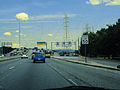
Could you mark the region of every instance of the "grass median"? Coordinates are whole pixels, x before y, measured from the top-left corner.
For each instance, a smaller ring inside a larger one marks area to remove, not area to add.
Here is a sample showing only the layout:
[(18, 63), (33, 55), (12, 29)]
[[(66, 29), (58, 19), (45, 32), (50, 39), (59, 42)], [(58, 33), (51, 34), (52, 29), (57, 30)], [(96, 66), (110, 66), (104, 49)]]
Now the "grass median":
[(63, 58), (65, 57), (60, 57), (52, 56), (52, 58), (53, 58), (65, 61), (79, 64), (91, 66), (96, 67), (103, 68), (107, 69), (120, 71), (120, 69), (119, 69), (116, 67), (111, 66), (107, 65), (100, 64), (95, 62), (86, 62), (78, 60), (74, 60)]

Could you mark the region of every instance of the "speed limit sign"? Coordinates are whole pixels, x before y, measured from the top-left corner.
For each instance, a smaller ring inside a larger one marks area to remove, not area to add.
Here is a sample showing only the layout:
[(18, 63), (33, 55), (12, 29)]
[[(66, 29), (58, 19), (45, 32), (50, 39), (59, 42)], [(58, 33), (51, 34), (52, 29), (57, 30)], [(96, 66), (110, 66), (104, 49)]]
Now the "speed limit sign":
[(89, 44), (88, 35), (83, 35), (82, 38), (82, 44)]

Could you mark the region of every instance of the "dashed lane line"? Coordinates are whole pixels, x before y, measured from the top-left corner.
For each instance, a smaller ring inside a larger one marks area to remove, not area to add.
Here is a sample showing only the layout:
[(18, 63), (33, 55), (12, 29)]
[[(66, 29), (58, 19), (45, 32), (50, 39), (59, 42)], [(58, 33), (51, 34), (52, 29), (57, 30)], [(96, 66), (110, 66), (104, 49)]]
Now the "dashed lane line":
[(13, 66), (8, 69), (10, 70), (14, 68), (16, 67), (14, 66)]
[(79, 85), (72, 80), (73, 79), (67, 79), (76, 86), (77, 86)]

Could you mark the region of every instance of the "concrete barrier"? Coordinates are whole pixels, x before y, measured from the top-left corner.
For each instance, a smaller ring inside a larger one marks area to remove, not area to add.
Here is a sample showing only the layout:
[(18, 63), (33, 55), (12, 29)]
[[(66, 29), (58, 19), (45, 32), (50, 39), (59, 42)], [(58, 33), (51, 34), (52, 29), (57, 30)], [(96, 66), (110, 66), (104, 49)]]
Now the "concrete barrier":
[(19, 58), (21, 58), (21, 56), (11, 56), (7, 57), (2, 57), (0, 58), (0, 62), (11, 60)]

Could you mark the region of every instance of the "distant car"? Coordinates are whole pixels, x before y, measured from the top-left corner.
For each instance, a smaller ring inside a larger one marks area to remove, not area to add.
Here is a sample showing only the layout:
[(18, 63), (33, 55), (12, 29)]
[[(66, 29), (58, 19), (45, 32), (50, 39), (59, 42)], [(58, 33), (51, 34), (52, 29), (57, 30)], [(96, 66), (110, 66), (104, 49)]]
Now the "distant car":
[(72, 56), (79, 56), (79, 54), (77, 53), (73, 53)]
[(36, 52), (33, 52), (32, 55), (32, 59), (34, 59), (34, 56)]
[(23, 58), (27, 58), (29, 57), (25, 54), (24, 54), (20, 57)]
[(64, 56), (64, 52), (59, 52), (60, 57), (61, 56)]
[(52, 55), (48, 52), (46, 52), (45, 55), (46, 58), (50, 58), (51, 56)]
[(66, 53), (66, 56), (70, 56), (70, 53)]
[(43, 61), (45, 64), (45, 57), (44, 53), (38, 52), (37, 51), (34, 55), (33, 59), (33, 63), (35, 63), (37, 61)]

